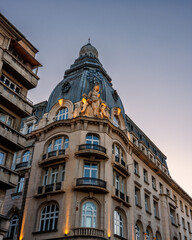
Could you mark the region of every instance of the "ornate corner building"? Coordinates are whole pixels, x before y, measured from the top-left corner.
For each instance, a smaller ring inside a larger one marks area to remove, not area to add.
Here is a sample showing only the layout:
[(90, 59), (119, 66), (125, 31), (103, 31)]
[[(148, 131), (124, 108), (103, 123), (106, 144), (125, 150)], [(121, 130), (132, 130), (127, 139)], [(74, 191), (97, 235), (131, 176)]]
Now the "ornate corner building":
[(14, 171), (13, 163), (14, 153), (23, 149), (26, 145), (26, 138), (20, 131), (21, 119), (30, 116), (33, 110), (33, 103), (27, 97), (27, 91), (36, 87), (39, 79), (37, 75), (37, 68), (42, 65), (35, 59), (35, 55), (38, 51), (2, 14), (1, 14), (0, 15), (0, 240), (5, 235), (9, 227), (9, 214), (3, 214), (3, 207), (6, 203), (4, 202), (6, 191), (11, 188), (14, 192), (17, 185), (19, 176), (18, 172)]
[[(81, 48), (79, 56), (65, 73), (64, 78), (53, 90), (48, 100), (35, 105), (31, 115), (22, 120), (21, 133), (26, 136), (25, 149), (17, 152), (13, 162), (14, 169), (19, 173), (20, 180), (15, 191), (10, 190), (6, 195), (6, 203), (4, 207), (4, 214), (9, 216), (11, 220), (10, 227), (5, 239), (33, 240), (58, 239), (82, 240), (86, 239), (93, 240), (109, 239), (116, 240), (121, 239), (152, 240), (188, 240), (192, 239), (192, 199), (170, 176), (166, 161), (166, 157), (158, 148), (126, 114), (119, 95), (112, 85), (112, 81), (100, 62), (98, 56), (98, 51), (89, 43)], [(17, 220), (19, 213), (22, 217), (22, 221)]]

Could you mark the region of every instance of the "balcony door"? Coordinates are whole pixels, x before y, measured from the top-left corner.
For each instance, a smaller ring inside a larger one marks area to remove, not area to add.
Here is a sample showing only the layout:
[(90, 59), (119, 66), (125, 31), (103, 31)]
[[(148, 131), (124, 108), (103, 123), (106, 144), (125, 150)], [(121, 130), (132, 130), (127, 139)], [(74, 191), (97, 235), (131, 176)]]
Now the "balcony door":
[(96, 184), (96, 180), (98, 177), (98, 164), (94, 163), (85, 163), (84, 166), (84, 171), (83, 175), (84, 179), (84, 183), (91, 184), (89, 185), (94, 185)]
[(99, 142), (99, 138), (97, 136), (90, 134), (89, 133), (86, 137), (86, 142), (87, 148), (98, 150)]

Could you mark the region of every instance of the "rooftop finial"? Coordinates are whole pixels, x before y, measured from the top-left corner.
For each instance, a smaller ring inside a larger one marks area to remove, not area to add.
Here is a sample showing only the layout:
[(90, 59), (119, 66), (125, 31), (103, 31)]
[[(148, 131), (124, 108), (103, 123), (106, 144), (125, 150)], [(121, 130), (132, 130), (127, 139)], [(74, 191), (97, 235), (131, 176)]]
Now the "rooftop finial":
[(88, 39), (88, 43), (90, 44), (90, 36)]

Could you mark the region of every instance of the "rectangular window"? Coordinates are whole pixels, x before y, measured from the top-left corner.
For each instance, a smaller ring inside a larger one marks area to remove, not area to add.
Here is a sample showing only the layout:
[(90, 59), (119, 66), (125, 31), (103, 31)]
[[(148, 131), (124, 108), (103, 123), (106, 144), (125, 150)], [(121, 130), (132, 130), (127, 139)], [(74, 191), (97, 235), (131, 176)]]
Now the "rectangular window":
[(188, 228), (188, 232), (191, 233), (191, 227), (189, 222), (187, 222)]
[(118, 162), (120, 161), (120, 151), (119, 147), (115, 146), (115, 161)]
[(170, 196), (170, 192), (169, 189), (166, 189), (166, 192), (168, 196)]
[(180, 231), (179, 234), (179, 240), (182, 240), (182, 237)]
[(177, 222), (180, 227), (180, 225), (179, 214), (177, 212)]
[(180, 208), (182, 212), (183, 210), (183, 205), (181, 199), (180, 201)]
[(152, 185), (153, 189), (157, 190), (156, 189), (156, 180), (152, 175)]
[(143, 172), (144, 182), (148, 183), (148, 174), (147, 170), (143, 169)]
[(163, 194), (163, 186), (160, 182), (159, 184), (159, 188), (160, 194)]
[(177, 206), (177, 197), (174, 195), (173, 195), (176, 206)]
[(27, 134), (31, 133), (33, 128), (33, 124), (29, 124), (31, 125), (27, 125)]
[(170, 217), (171, 223), (175, 225), (176, 224), (175, 217), (175, 210), (174, 209), (170, 207)]
[(189, 217), (188, 208), (185, 204), (185, 210), (187, 217), (188, 215)]
[(58, 179), (58, 167), (54, 167), (56, 168), (52, 168), (51, 173), (50, 184), (56, 183)]
[(86, 178), (98, 178), (98, 164), (94, 163), (85, 163), (84, 166), (84, 173), (83, 177)]
[(183, 217), (182, 220), (182, 225), (183, 229), (186, 229), (185, 225), (185, 221)]
[(145, 210), (146, 212), (150, 212), (150, 198), (146, 193), (145, 195)]
[(154, 200), (153, 202), (154, 208), (154, 216), (158, 218), (159, 218), (159, 213), (158, 206), (158, 202)]
[(17, 193), (22, 192), (24, 184), (24, 177), (20, 177), (17, 185), (16, 190)]
[(61, 169), (61, 182), (64, 181), (65, 173), (65, 165), (63, 165)]
[(191, 221), (192, 219), (192, 210), (190, 210), (190, 211)]
[(3, 165), (4, 163), (5, 157), (5, 153), (4, 152), (0, 150), (0, 165)]
[(137, 162), (135, 160), (134, 163), (134, 173), (137, 175), (139, 175), (139, 166)]
[(48, 169), (43, 170), (46, 172), (44, 172), (43, 181), (43, 186), (47, 185), (48, 181)]
[(140, 196), (140, 189), (137, 187), (135, 187), (135, 205), (140, 206), (140, 201), (141, 203)]

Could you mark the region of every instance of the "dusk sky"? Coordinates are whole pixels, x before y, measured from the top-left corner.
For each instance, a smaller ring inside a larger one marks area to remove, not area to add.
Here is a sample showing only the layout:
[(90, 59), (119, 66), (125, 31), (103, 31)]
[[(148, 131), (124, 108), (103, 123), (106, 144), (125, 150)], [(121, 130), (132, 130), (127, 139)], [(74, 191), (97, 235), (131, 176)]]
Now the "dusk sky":
[(192, 96), (192, 0), (186, 0), (115, 0), (51, 0), (32, 1), (20, 0), (7, 0), (1, 2), (0, 6), (2, 14), (23, 33), (26, 37), (39, 51), (36, 58), (43, 66), (39, 71), (40, 80), (36, 89), (31, 90), (28, 96), (35, 103), (46, 100), (57, 83), (63, 79), (64, 71), (68, 69), (78, 56), (80, 48), (91, 38), (91, 42), (98, 50), (101, 63), (112, 79), (113, 86), (117, 91), (124, 105), (126, 113), (145, 133), (159, 148), (167, 157), (167, 162), (171, 176), (188, 194), (192, 196)]

